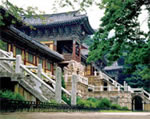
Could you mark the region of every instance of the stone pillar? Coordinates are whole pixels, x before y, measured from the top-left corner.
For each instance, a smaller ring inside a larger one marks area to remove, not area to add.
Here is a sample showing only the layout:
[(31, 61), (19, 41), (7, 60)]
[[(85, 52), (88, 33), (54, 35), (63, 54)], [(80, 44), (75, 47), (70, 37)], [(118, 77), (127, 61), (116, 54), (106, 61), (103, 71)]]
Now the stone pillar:
[(16, 58), (16, 64), (15, 69), (15, 73), (21, 73), (21, 67), (20, 69), (21, 59), (21, 55), (17, 55)]
[(76, 40), (73, 40), (73, 50), (72, 55), (72, 59), (75, 60), (76, 54)]
[(76, 105), (76, 99), (77, 93), (76, 95), (77, 91), (77, 82), (78, 78), (76, 74), (73, 74), (72, 77), (72, 86), (71, 99), (71, 105), (74, 106)]
[(53, 47), (54, 51), (57, 51), (57, 41), (55, 39), (54, 44), (54, 49)]
[(115, 87), (117, 87), (117, 81), (113, 82), (115, 83)]
[(145, 109), (144, 108), (144, 101), (142, 101), (142, 104), (143, 108), (142, 106), (144, 112)]
[(127, 84), (125, 80), (124, 83), (124, 91), (127, 91)]
[(111, 88), (110, 84), (109, 86), (108, 84), (108, 91), (112, 91)]
[(37, 74), (40, 79), (41, 77), (42, 69), (42, 65), (40, 64), (38, 64), (38, 70)]
[(124, 88), (124, 91), (126, 91), (126, 84), (125, 80), (123, 84)]
[(101, 91), (103, 91), (104, 87), (105, 86), (101, 86)]
[(61, 89), (61, 78), (62, 72), (60, 67), (57, 67), (56, 70), (56, 80), (55, 93), (55, 99), (57, 103), (61, 103), (61, 92), (62, 94)]
[(118, 86), (118, 91), (120, 91), (120, 86)]
[(102, 72), (100, 71), (99, 70), (99, 75), (102, 80), (103, 76), (102, 78)]

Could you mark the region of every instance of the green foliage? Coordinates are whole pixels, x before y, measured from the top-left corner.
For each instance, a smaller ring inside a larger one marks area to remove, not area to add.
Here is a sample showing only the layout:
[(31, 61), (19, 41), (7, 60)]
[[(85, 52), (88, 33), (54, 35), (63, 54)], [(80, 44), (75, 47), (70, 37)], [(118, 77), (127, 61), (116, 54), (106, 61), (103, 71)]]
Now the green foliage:
[(49, 101), (51, 102), (49, 103), (58, 104), (56, 101), (56, 100), (53, 99)]
[(96, 104), (97, 103), (95, 103), (90, 100), (85, 100), (81, 99), (77, 101), (77, 105), (82, 107), (91, 108), (96, 108), (97, 107)]
[[(140, 28), (140, 24), (138, 20), (138, 18), (141, 13), (141, 8), (144, 4), (146, 6), (146, 10), (148, 10), (148, 25), (150, 30), (150, 6), (149, 7), (150, 1), (148, 0), (124, 0), (126, 1), (118, 0), (102, 0), (102, 2), (100, 5), (101, 8), (105, 8), (105, 11), (104, 16), (101, 20), (100, 28), (99, 28), (98, 32), (96, 32), (93, 38), (94, 42), (90, 49), (88, 60), (88, 62), (95, 61), (104, 57), (108, 58), (109, 64), (110, 64), (122, 57), (125, 59), (125, 66), (124, 64), (125, 73), (130, 75), (132, 79), (128, 80), (129, 82), (130, 83), (135, 82), (138, 87), (142, 86), (146, 88), (148, 91), (149, 87), (145, 86), (147, 85), (144, 80), (150, 80), (150, 34), (149, 36), (150, 31), (148, 33), (144, 33)], [(109, 36), (110, 32), (111, 32), (114, 31), (114, 36), (110, 37)], [(136, 82), (139, 78), (141, 80), (137, 82)], [(132, 80), (136, 79), (136, 81)], [(142, 83), (140, 82), (144, 82), (144, 84)]]
[(83, 40), (83, 44), (84, 42), (87, 46), (91, 46), (92, 45), (94, 41), (93, 40), (89, 35), (88, 37)]
[(62, 96), (63, 102), (64, 100), (67, 104), (71, 105), (71, 98), (66, 96), (66, 94), (63, 94)]
[(6, 50), (5, 49), (5, 44), (0, 38), (0, 49)]
[(116, 104), (112, 104), (110, 100), (106, 98), (99, 99), (93, 98), (89, 98), (86, 100), (79, 98), (77, 98), (77, 105), (82, 107), (91, 108), (95, 108), (106, 109), (121, 110), (128, 110), (128, 108), (126, 107), (121, 107), (120, 105)]
[(0, 89), (0, 97), (3, 98), (11, 99), (15, 100), (19, 100), (24, 101), (24, 97), (23, 97), (18, 93), (13, 93), (13, 92), (8, 90), (4, 91), (1, 91)]
[(111, 104), (111, 103), (108, 99), (104, 98), (103, 99), (89, 98), (87, 100), (81, 99), (80, 98), (77, 100), (77, 104), (78, 106), (90, 108), (90, 107), (93, 108), (98, 108), (109, 109)]
[(105, 98), (101, 99), (98, 103), (98, 107), (102, 108), (103, 109), (109, 109), (111, 107), (111, 103), (110, 100), (106, 99), (108, 98)]
[(122, 110), (129, 110), (128, 107), (124, 106), (123, 105)]
[(117, 110), (125, 109), (126, 111), (126, 108), (124, 107), (121, 108), (121, 106), (117, 104), (112, 104), (111, 107), (111, 109), (119, 109)]
[[(5, 24), (4, 17), (7, 18), (9, 18), (10, 14), (14, 17), (11, 21), (11, 24), (16, 24), (16, 22), (20, 21), (21, 23), (22, 19), (22, 16), (25, 16), (27, 18), (33, 16), (36, 18), (40, 18), (44, 20), (44, 18), (40, 15), (37, 14), (41, 13), (41, 14), (45, 12), (38, 10), (38, 8), (36, 7), (34, 8), (30, 6), (26, 8), (28, 9), (24, 9), (21, 7), (19, 7), (15, 5), (7, 0), (3, 0), (1, 6), (0, 4), (0, 8), (2, 8), (7, 9), (7, 10), (4, 16), (0, 15), (0, 26), (4, 26)], [(35, 29), (30, 25), (28, 26), (32, 29)], [(28, 25), (27, 23), (26, 25)]]

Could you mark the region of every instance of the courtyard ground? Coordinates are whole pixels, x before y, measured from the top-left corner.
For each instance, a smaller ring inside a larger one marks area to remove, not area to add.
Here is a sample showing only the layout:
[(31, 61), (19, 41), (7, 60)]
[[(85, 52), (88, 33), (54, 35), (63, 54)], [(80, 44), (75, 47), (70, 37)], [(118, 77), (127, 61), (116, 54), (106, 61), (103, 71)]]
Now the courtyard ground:
[(20, 112), (16, 113), (17, 112), (13, 113), (0, 113), (0, 119), (150, 119), (150, 113), (146, 112), (130, 112), (126, 113), (128, 112), (120, 113), (112, 113), (96, 112), (70, 112), (64, 113), (58, 112), (54, 113), (56, 112), (30, 112), (32, 113), (24, 112)]

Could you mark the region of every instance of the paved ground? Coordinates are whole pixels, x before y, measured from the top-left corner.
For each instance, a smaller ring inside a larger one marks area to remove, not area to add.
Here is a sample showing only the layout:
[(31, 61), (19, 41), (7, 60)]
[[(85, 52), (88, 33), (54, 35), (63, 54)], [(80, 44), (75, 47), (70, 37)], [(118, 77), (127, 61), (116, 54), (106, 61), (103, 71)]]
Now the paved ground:
[(62, 113), (56, 112), (58, 113), (48, 112), (44, 112), (46, 113), (38, 112), (28, 113), (22, 112), (24, 113), (0, 113), (0, 119), (150, 119), (150, 113), (131, 113), (133, 112), (129, 113), (105, 113), (99, 112), (95, 113), (89, 112), (90, 113), (85, 112), (81, 113), (76, 113), (78, 112), (74, 113), (70, 112), (71, 113)]

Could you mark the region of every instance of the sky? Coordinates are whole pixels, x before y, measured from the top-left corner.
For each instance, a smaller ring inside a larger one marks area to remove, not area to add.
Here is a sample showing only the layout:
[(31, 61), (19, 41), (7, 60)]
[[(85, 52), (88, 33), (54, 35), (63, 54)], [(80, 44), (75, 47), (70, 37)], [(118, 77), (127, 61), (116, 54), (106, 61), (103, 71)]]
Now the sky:
[[(39, 10), (43, 11), (47, 14), (52, 14), (54, 13), (53, 6), (54, 0), (8, 0), (14, 4), (18, 5), (17, 6), (25, 8), (29, 6), (36, 7), (38, 7)], [(101, 19), (104, 15), (104, 10), (101, 10), (97, 7), (99, 6), (94, 5), (92, 6), (91, 7), (87, 9), (87, 13), (89, 20), (90, 23), (93, 29), (95, 29), (99, 28), (99, 26), (101, 22), (100, 21), (100, 17)], [(144, 10), (145, 8), (146, 7), (142, 7), (143, 9), (142, 13), (141, 14), (139, 17), (139, 20), (141, 25), (141, 29), (146, 32), (148, 32), (147, 17), (147, 13), (148, 15), (147, 11)], [(62, 8), (58, 7), (60, 5), (57, 5), (57, 11), (54, 12), (56, 13), (67, 12), (72, 11), (71, 7)], [(80, 6), (74, 5), (76, 9), (74, 10), (78, 10)], [(1, 3), (2, 0), (0, 0)]]

